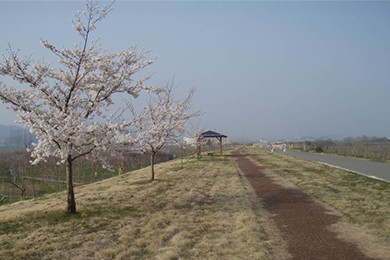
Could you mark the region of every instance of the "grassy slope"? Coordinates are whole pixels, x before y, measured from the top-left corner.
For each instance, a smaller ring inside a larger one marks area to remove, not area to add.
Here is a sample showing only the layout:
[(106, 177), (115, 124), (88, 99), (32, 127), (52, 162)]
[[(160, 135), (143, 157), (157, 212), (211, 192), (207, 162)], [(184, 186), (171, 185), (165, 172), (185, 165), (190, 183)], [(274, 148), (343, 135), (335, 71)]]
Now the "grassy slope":
[(47, 195), (35, 200), (24, 201), (0, 207), (0, 259), (125, 259), (163, 259), (194, 258), (203, 259), (223, 258), (264, 259), (271, 258), (269, 246), (278, 244), (265, 234), (263, 227), (267, 221), (260, 209), (253, 208), (250, 195), (238, 174), (233, 159), (229, 155), (221, 159), (209, 159), (198, 161), (194, 158), (186, 159), (182, 170), (179, 160), (157, 165), (157, 181), (149, 182), (149, 168), (143, 169), (96, 183), (76, 188), (76, 197), (79, 214), (73, 217), (64, 213), (65, 192)]
[(390, 184), (331, 167), (299, 159), (286, 155), (278, 153), (273, 153), (260, 148), (246, 147), (245, 152), (258, 162), (279, 175), (323, 203), (338, 211), (342, 216), (342, 220), (346, 225), (338, 223), (335, 227), (340, 232), (342, 237), (349, 240), (353, 240), (364, 250), (370, 255), (388, 259), (390, 253)]
[[(22, 187), (22, 181), (20, 177), (28, 177), (33, 178), (33, 181), (24, 182), (26, 190), (25, 195), (25, 199), (33, 198), (34, 188), (36, 197), (46, 194), (62, 191), (66, 189), (66, 183), (65, 166), (63, 165), (57, 166), (54, 162), (44, 163), (37, 166), (26, 165), (29, 159), (27, 159), (21, 162), (21, 167), (24, 171), (22, 176), (19, 176), (15, 182)], [(73, 174), (73, 179), (74, 183), (78, 183), (87, 184), (103, 180), (117, 175), (117, 171), (113, 172), (98, 166), (92, 167), (89, 162), (84, 164), (79, 163), (79, 164), (74, 165)], [(21, 191), (8, 182), (0, 179), (0, 194), (6, 195), (7, 197), (0, 205), (7, 203), (13, 203), (22, 200), (21, 195)], [(17, 152), (6, 153), (3, 151), (0, 155), (0, 165), (3, 166), (3, 173), (6, 173), (9, 168), (13, 169), (16, 167), (7, 167), (8, 162), (12, 161), (11, 156), (18, 156)], [(128, 165), (124, 170), (127, 172), (139, 169), (140, 167)], [(7, 177), (3, 175), (1, 177)]]

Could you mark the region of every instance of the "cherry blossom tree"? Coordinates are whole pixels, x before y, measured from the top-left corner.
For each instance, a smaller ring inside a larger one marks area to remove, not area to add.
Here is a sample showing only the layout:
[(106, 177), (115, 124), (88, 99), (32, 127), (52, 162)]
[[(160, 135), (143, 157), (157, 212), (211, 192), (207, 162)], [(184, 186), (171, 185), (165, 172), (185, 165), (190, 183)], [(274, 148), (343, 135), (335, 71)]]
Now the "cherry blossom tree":
[(142, 151), (146, 151), (151, 153), (151, 180), (154, 180), (155, 176), (155, 171), (154, 167), (155, 163), (155, 156), (169, 140), (173, 140), (179, 137), (183, 133), (186, 122), (191, 118), (201, 115), (199, 111), (190, 111), (191, 100), (195, 90), (191, 90), (186, 98), (181, 101), (174, 100), (173, 95), (173, 85), (162, 88), (158, 93), (151, 93), (151, 98), (148, 103), (137, 116), (130, 104), (129, 106), (134, 116), (134, 124), (130, 127), (135, 127), (137, 135), (137, 144)]
[(73, 187), (72, 174), (72, 163), (77, 159), (83, 156), (101, 158), (101, 152), (106, 152), (114, 144), (122, 141), (117, 139), (130, 137), (121, 135), (130, 122), (114, 122), (107, 112), (113, 103), (113, 95), (119, 93), (129, 95), (133, 98), (137, 97), (140, 91), (147, 89), (146, 82), (149, 76), (140, 76), (134, 75), (153, 62), (148, 53), (140, 51), (134, 48), (114, 53), (108, 53), (96, 42), (90, 40), (91, 34), (96, 28), (97, 23), (104, 19), (110, 11), (111, 6), (101, 7), (97, 2), (89, 1), (86, 5), (86, 10), (75, 15), (73, 22), (74, 28), (81, 38), (81, 42), (71, 49), (59, 49), (45, 40), (41, 41), (42, 46), (58, 57), (58, 66), (53, 66), (44, 62), (36, 62), (31, 57), (23, 58), (10, 47), (0, 66), (0, 76), (9, 77), (18, 83), (15, 88), (0, 82), (0, 99), (10, 107), (18, 116), (19, 122), (27, 127), (37, 137), (37, 143), (33, 146), (31, 156), (33, 165), (50, 157), (58, 157), (58, 163), (66, 164), (67, 190), (67, 212), (76, 214), (76, 205)]
[(188, 131), (188, 135), (187, 142), (189, 142), (191, 145), (196, 146), (197, 152), (197, 157), (199, 160), (201, 153), (201, 144), (203, 140), (202, 139), (202, 133), (204, 132), (205, 128), (200, 126), (199, 124), (195, 126), (192, 124), (190, 124), (191, 128), (190, 127), (190, 131)]
[(201, 141), (201, 133), (205, 132), (204, 131), (204, 128), (199, 126), (199, 123), (195, 126), (194, 124), (190, 122), (188, 128), (187, 126), (186, 135), (180, 140), (179, 138), (178, 142), (177, 142), (180, 148), (180, 150), (181, 168), (183, 168), (183, 148), (186, 149), (190, 147), (193, 148), (198, 148), (199, 146), (199, 141)]

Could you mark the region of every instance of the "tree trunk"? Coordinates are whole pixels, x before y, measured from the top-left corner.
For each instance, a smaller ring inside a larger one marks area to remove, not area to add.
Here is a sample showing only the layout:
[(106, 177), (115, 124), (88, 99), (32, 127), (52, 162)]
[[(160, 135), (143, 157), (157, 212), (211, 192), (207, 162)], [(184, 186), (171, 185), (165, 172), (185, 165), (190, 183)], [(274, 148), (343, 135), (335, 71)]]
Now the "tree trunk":
[(198, 140), (197, 143), (197, 158), (199, 159), (201, 156), (201, 141)]
[(32, 184), (33, 196), (35, 199), (35, 194), (36, 194), (35, 190), (34, 179), (35, 178), (31, 177)]
[(154, 179), (155, 174), (154, 167), (155, 154), (157, 153), (153, 152), (152, 152), (151, 157), (151, 175), (152, 173), (151, 178), (151, 180), (155, 180)]
[[(25, 197), (25, 189), (23, 186), (21, 189), (21, 198), (24, 199)], [(22, 179), (22, 181), (23, 181), (23, 180)]]
[(72, 159), (70, 154), (67, 159), (66, 165), (66, 169), (67, 189), (67, 212), (72, 214), (76, 213), (76, 205), (73, 187), (72, 172)]
[(183, 168), (183, 146), (181, 142), (180, 145), (180, 152), (181, 164), (181, 168)]

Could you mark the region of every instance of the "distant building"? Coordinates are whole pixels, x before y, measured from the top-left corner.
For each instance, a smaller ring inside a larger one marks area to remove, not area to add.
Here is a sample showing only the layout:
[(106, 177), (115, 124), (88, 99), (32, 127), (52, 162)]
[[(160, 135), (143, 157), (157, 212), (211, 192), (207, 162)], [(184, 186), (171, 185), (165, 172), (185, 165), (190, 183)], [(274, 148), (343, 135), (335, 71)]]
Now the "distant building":
[(19, 126), (7, 125), (0, 125), (0, 148), (5, 149), (23, 149), (31, 146), (32, 142), (36, 140), (35, 136), (30, 133), (27, 129)]

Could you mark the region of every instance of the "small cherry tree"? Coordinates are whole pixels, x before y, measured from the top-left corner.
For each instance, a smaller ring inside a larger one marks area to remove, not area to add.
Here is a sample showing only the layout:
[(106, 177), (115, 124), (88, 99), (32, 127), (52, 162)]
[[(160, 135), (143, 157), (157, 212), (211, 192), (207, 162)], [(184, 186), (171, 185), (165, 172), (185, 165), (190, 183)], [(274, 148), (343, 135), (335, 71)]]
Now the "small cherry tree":
[(155, 172), (154, 168), (156, 155), (170, 139), (172, 140), (180, 136), (184, 131), (185, 124), (189, 119), (200, 115), (199, 111), (190, 111), (190, 103), (195, 90), (191, 90), (186, 98), (180, 102), (173, 99), (173, 89), (171, 85), (163, 88), (157, 93), (151, 93), (151, 99), (138, 116), (136, 114), (130, 105), (129, 106), (134, 116), (134, 120), (133, 120), (137, 135), (136, 139), (138, 145), (142, 151), (146, 151), (151, 153), (151, 180), (154, 180), (155, 176)]
[(20, 85), (16, 88), (8, 86), (0, 82), (0, 99), (16, 112), (21, 124), (25, 125), (37, 137), (37, 143), (33, 146), (31, 156), (33, 165), (50, 157), (57, 157), (59, 164), (64, 163), (66, 167), (67, 189), (67, 212), (76, 214), (76, 203), (73, 189), (72, 172), (72, 162), (78, 158), (85, 156), (101, 158), (101, 151), (107, 151), (117, 140), (127, 125), (110, 119), (106, 112), (113, 103), (112, 96), (117, 93), (124, 93), (136, 98), (141, 90), (147, 89), (145, 82), (149, 76), (135, 78), (134, 74), (153, 62), (147, 53), (131, 49), (115, 53), (106, 53), (98, 43), (90, 41), (90, 35), (96, 28), (96, 24), (106, 17), (110, 10), (110, 5), (102, 9), (97, 2), (89, 1), (86, 6), (86, 11), (76, 14), (73, 21), (74, 28), (83, 41), (71, 49), (59, 49), (45, 40), (40, 41), (42, 45), (57, 56), (59, 65), (55, 67), (43, 62), (38, 63), (31, 58), (20, 58), (18, 53), (9, 48), (8, 55), (0, 65), (0, 75), (10, 77)]
[(204, 131), (204, 127), (200, 127), (198, 123), (197, 127), (192, 124), (190, 124), (191, 128), (190, 127), (190, 131), (188, 131), (188, 137), (187, 139), (190, 144), (191, 142), (191, 145), (195, 146), (197, 151), (197, 156), (198, 160), (200, 158), (201, 148), (202, 138), (202, 134)]

